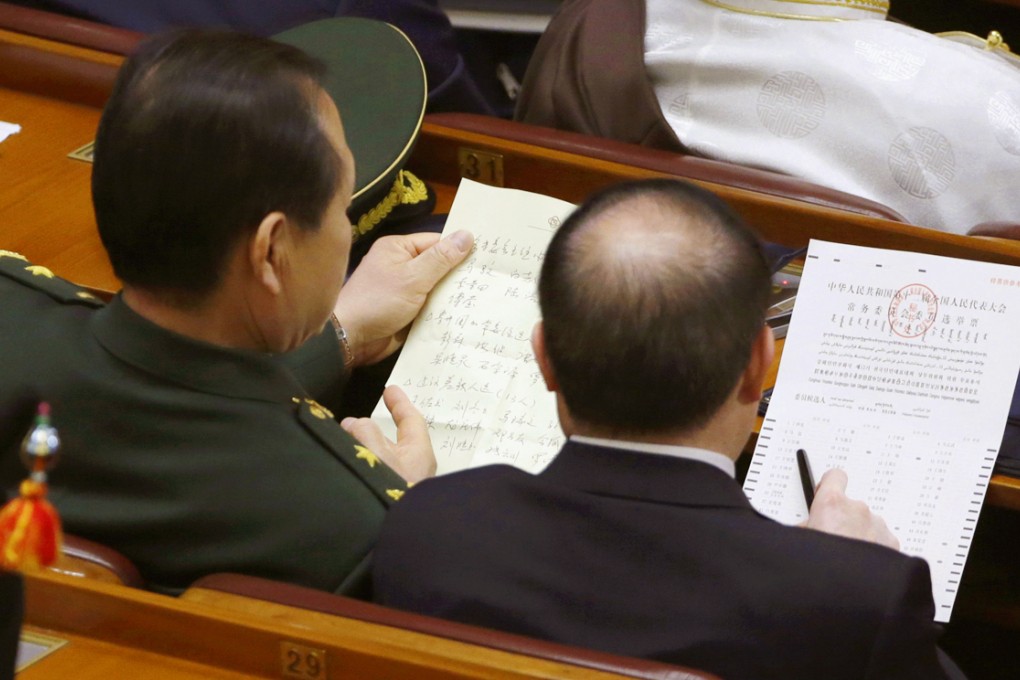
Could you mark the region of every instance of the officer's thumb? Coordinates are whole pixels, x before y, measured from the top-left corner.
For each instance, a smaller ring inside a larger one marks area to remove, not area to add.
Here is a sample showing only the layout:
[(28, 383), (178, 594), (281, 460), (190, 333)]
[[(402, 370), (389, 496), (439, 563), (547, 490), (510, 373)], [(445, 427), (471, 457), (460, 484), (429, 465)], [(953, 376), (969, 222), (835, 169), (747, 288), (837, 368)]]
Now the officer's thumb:
[(418, 257), (418, 263), (422, 269), (422, 273), (428, 280), (430, 287), (436, 283), (454, 267), (464, 260), (471, 251), (474, 240), (473, 234), (465, 230), (460, 230), (442, 239)]

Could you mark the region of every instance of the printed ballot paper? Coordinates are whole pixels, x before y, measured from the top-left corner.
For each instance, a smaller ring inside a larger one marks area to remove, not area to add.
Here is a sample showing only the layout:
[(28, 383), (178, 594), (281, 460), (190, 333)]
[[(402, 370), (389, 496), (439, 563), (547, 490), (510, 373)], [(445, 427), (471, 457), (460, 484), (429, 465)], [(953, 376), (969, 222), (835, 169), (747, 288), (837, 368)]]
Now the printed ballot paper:
[(816, 476), (833, 467), (845, 469), (849, 477), (848, 496), (862, 500), (886, 520), (905, 553), (924, 557), (931, 567), (937, 620), (948, 622), (1003, 432), (1020, 361), (1015, 335), (1020, 325), (1020, 268), (919, 254), (811, 241), (776, 384), (743, 489), (758, 511), (787, 524), (804, 520), (807, 510), (799, 481), (795, 451), (806, 449)]
[[(538, 317), (537, 280), (545, 250), (558, 225), (574, 208), (573, 204), (529, 192), (496, 188), (463, 179), (445, 227), (446, 234), (466, 228), (475, 234), (474, 252), (437, 286), (415, 322), (389, 382), (401, 386), (427, 419), (440, 473), (486, 464), (506, 463), (534, 472), (543, 469), (565, 441), (557, 421), (554, 396), (546, 390), (531, 351), (530, 336)], [(395, 438), (395, 428), (381, 401), (372, 416), (389, 437)]]

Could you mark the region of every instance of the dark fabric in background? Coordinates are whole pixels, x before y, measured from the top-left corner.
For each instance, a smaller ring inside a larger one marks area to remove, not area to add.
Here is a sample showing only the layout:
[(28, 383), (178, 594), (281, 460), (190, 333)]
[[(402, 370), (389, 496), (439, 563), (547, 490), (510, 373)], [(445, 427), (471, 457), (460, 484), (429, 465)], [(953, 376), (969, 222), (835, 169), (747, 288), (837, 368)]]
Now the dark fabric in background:
[(223, 27), (257, 35), (272, 35), (301, 24), (332, 17), (363, 17), (387, 22), (402, 30), (417, 48), (425, 65), (429, 86), (429, 111), (461, 111), (494, 114), (493, 107), (479, 89), (464, 61), (452, 26), (436, 0), (282, 0), (253, 2), (249, 0), (148, 0), (141, 2), (118, 0), (14, 0), (15, 4), (56, 12), (145, 33), (152, 33), (175, 27)]

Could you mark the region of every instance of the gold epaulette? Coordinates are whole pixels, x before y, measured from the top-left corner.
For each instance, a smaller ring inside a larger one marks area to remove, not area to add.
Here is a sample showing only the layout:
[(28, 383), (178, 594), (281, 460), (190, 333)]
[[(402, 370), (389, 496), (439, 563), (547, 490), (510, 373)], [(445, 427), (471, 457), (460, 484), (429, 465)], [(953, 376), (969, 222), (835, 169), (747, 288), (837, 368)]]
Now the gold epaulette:
[(364, 482), (387, 507), (400, 499), (409, 487), (406, 481), (397, 474), (377, 456), (367, 448), (360, 444), (342, 429), (335, 419), (333, 413), (312, 399), (293, 397), (299, 422), (342, 463)]
[(81, 304), (89, 306), (99, 307), (103, 305), (103, 301), (83, 288), (57, 276), (45, 266), (31, 264), (22, 254), (0, 249), (0, 275), (18, 282), (28, 287), (44, 293), (57, 301), (68, 304)]

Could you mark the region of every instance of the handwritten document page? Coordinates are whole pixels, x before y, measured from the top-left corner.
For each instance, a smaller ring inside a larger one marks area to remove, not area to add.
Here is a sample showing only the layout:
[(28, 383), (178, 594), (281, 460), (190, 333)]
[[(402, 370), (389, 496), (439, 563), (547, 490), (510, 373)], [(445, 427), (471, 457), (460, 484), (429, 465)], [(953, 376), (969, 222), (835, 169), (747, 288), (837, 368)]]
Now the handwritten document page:
[[(506, 463), (534, 472), (542, 470), (558, 451), (564, 439), (558, 424), (554, 396), (546, 390), (531, 351), (530, 334), (540, 316), (537, 301), (537, 278), (547, 245), (560, 222), (574, 209), (572, 203), (517, 190), (502, 189), (462, 180), (444, 230), (448, 233), (466, 228), (476, 236), (473, 253), (436, 287), (413, 326), (389, 382), (401, 386), (427, 419), (440, 473), (493, 463)], [(372, 417), (392, 439), (396, 430), (381, 400)]]
[(948, 622), (1003, 432), (1020, 360), (1015, 334), (1020, 325), (1020, 268), (925, 255), (811, 241), (775, 389), (743, 488), (754, 506), (763, 513), (788, 524), (801, 522), (808, 514), (797, 471), (795, 450), (806, 449), (816, 478), (833, 466), (848, 471), (848, 496), (863, 500), (887, 521), (905, 553), (926, 558), (932, 571), (937, 621)]

